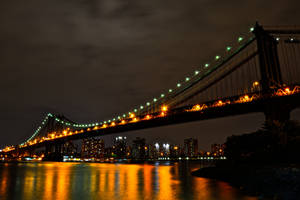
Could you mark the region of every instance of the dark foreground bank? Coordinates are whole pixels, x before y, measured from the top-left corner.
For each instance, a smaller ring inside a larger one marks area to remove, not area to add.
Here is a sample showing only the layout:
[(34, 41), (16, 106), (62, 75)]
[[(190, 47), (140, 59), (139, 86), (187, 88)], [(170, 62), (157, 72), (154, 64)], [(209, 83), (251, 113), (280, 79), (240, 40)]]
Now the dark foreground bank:
[(263, 199), (282, 199), (287, 200), (300, 199), (300, 165), (265, 166), (263, 167), (259, 166), (249, 165), (248, 166), (230, 167), (212, 167), (202, 168), (191, 173), (195, 176), (209, 178), (224, 181), (230, 183), (230, 184), (239, 188), (248, 194), (251, 195), (259, 196)]

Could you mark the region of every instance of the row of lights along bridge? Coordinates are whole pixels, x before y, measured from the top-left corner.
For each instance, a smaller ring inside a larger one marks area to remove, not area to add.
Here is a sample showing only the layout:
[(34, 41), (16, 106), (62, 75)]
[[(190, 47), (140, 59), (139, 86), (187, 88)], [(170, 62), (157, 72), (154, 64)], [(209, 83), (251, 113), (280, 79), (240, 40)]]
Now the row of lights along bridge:
[[(50, 133), (45, 137), (40, 138), (42, 139), (35, 139), (24, 144), (19, 145), (18, 147), (21, 148), (37, 144), (37, 143), (41, 143), (48, 140), (54, 140), (58, 138), (66, 137), (71, 135), (84, 133), (89, 131), (124, 125), (131, 123), (136, 123), (140, 121), (148, 120), (165, 117), (170, 114), (172, 114), (172, 110), (169, 111), (168, 106), (164, 105), (161, 108), (161, 112), (155, 115), (148, 114), (144, 116), (136, 116), (135, 113), (130, 113), (130, 116), (128, 118), (118, 121), (120, 122), (114, 121), (109, 124), (104, 124), (101, 126), (97, 126), (90, 128), (73, 131), (69, 128), (68, 128), (60, 133), (52, 132), (54, 133)], [(193, 106), (189, 109), (184, 110), (184, 112), (195, 112), (204, 111), (209, 108), (225, 106), (229, 104), (235, 104), (251, 102), (260, 99), (264, 97), (258, 92), (256, 93), (248, 94), (237, 97), (235, 100), (231, 100), (225, 99), (219, 100), (205, 104), (197, 104)], [(272, 97), (281, 96), (294, 95), (292, 94), (300, 93), (300, 86), (294, 86), (293, 88), (287, 87), (276, 89), (272, 92)], [(1, 150), (0, 152), (7, 152), (15, 150), (16, 146), (8, 146)], [(252, 85), (259, 87), (259, 82), (255, 81)]]

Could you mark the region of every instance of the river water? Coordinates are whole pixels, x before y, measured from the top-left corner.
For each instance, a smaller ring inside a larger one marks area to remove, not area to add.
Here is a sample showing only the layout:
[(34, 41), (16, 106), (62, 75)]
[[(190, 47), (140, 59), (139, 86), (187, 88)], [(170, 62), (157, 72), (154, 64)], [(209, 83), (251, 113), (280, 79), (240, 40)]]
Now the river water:
[(47, 162), (42, 162), (38, 163), (0, 163), (0, 200), (67, 200), (71, 199), (78, 200), (101, 199), (105, 200), (126, 200), (143, 199), (147, 200), (160, 199), (172, 200), (187, 199), (220, 200), (253, 200), (258, 198), (244, 195), (238, 190), (223, 182), (191, 176), (190, 172), (202, 166), (201, 164), (189, 162), (171, 163), (166, 162), (162, 163), (142, 164), (113, 164), (91, 163), (69, 163)]

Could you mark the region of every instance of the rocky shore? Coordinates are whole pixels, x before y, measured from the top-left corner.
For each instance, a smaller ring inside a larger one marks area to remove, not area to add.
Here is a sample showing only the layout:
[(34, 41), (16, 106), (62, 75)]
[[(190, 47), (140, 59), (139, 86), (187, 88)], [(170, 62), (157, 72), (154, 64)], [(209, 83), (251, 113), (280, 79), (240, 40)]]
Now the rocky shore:
[(271, 165), (267, 166), (251, 165), (244, 166), (226, 167), (212, 167), (202, 168), (191, 173), (195, 176), (209, 178), (223, 181), (228, 182), (232, 185), (239, 188), (249, 195), (253, 195), (258, 196), (262, 199), (266, 199), (299, 200), (300, 198), (300, 165), (287, 165), (277, 166)]

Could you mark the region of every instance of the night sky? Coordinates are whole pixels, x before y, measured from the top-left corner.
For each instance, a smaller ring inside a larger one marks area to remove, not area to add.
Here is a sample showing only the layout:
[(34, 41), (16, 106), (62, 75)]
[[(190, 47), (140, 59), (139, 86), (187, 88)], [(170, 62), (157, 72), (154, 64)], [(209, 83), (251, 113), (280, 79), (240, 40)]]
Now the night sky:
[[(159, 0), (51, 0), (46, 1), (30, 0), (14, 0), (12, 1), (1, 1), (0, 6), (0, 127), (0, 145), (21, 143), (30, 136), (48, 112), (63, 114), (76, 122), (87, 123), (106, 120), (135, 108), (170, 88), (174, 88), (177, 82), (192, 73), (215, 55), (223, 52), (227, 44), (237, 39), (239, 35), (247, 31), (257, 21), (264, 25), (300, 25), (300, 0), (277, 1), (273, 0), (249, 0), (245, 1), (231, 0), (224, 1), (210, 0)], [(208, 149), (211, 143), (222, 143), (228, 135), (245, 133), (257, 130), (264, 121), (263, 113), (247, 115), (137, 131), (123, 134), (132, 138), (138, 136), (147, 138), (148, 142), (159, 140), (182, 144), (184, 137), (198, 137), (200, 149)], [(292, 112), (293, 119), (300, 119), (300, 111)], [(106, 136), (109, 140), (114, 136)]]

